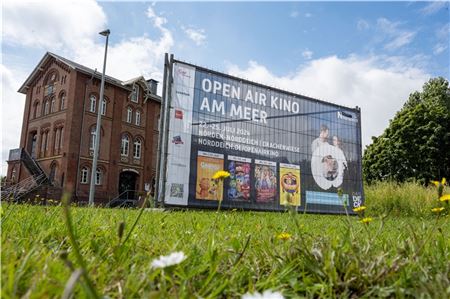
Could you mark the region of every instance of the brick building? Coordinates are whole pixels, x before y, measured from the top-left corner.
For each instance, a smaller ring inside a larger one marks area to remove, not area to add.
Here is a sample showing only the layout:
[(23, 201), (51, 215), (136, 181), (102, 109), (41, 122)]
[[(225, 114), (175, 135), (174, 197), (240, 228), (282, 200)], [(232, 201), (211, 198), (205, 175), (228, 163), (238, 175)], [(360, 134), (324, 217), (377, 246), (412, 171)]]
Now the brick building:
[(91, 169), (95, 137), (95, 127), (99, 100), (101, 73), (49, 52), (48, 51), (18, 91), (26, 95), (22, 129), (19, 149), (11, 150), (8, 161), (7, 185), (14, 186), (19, 197), (29, 197), (37, 193), (46, 198), (58, 198), (63, 190), (71, 192), (75, 200), (88, 201), (90, 179), (94, 179), (96, 186), (95, 203), (106, 203), (122, 194), (128, 197), (136, 197), (137, 191), (147, 191), (152, 185), (156, 172), (156, 157), (158, 138), (158, 128), (161, 98), (156, 95), (157, 80), (146, 80), (141, 76), (128, 81), (121, 81), (106, 75), (104, 97), (100, 106), (102, 117), (100, 139), (100, 150), (98, 166), (95, 177), (91, 178)]

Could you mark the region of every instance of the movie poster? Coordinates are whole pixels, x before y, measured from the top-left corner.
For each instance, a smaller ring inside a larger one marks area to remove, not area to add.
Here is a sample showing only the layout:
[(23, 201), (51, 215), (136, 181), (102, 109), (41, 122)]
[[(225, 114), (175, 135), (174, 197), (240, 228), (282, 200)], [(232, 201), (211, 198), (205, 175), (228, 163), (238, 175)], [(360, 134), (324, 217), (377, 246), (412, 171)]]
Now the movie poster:
[(197, 159), (197, 169), (196, 192), (196, 199), (203, 200), (210, 200), (221, 201), (223, 194), (223, 182), (219, 180), (215, 180), (212, 178), (215, 173), (220, 170), (223, 170), (224, 160), (224, 156), (221, 154), (199, 151)]
[(256, 198), (256, 202), (261, 203), (272, 203), (275, 201), (277, 189), (276, 168), (276, 162), (255, 159), (255, 180)]
[(300, 206), (300, 167), (297, 165), (288, 164), (280, 163), (280, 205), (285, 205)]
[(239, 201), (237, 200), (246, 201), (250, 201), (250, 177), (251, 163), (251, 159), (247, 158), (233, 156), (229, 155), (228, 158), (228, 163), (227, 170), (229, 171), (230, 175), (228, 182), (228, 187), (227, 196), (229, 200)]

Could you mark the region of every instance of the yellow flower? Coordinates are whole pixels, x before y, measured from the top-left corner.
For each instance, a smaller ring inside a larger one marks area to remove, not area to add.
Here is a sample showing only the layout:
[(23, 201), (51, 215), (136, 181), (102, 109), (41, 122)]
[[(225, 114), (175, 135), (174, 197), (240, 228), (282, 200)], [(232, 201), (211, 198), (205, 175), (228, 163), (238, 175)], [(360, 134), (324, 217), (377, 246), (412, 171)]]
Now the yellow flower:
[(444, 209), (444, 207), (435, 207), (437, 208), (432, 208), (431, 211), (435, 213), (439, 213), (443, 211)]
[(442, 178), (441, 182), (437, 181), (430, 181), (437, 187), (439, 187), (440, 183), (441, 185), (445, 185), (446, 183), (446, 178)]
[(357, 213), (364, 211), (366, 208), (365, 206), (359, 206), (361, 207), (354, 208), (353, 211)]
[(291, 239), (292, 236), (290, 236), (292, 235), (286, 232), (283, 232), (277, 235), (277, 239), (286, 241), (287, 240)]
[(442, 196), (441, 196), (439, 200), (443, 202), (449, 202), (450, 200), (450, 194), (446, 194)]
[(214, 174), (212, 178), (216, 180), (218, 179), (222, 180), (230, 176), (230, 173), (226, 171), (221, 170), (219, 171), (218, 171)]
[(366, 217), (358, 221), (364, 224), (366, 224), (373, 221), (373, 218), (369, 217)]

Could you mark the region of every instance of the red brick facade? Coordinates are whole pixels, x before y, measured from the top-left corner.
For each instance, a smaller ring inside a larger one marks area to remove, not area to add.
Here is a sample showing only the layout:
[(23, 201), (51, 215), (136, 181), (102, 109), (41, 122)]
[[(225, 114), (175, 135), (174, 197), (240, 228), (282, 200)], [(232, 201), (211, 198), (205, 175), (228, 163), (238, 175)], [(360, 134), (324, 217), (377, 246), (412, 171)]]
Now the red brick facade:
[[(54, 188), (71, 192), (75, 200), (86, 201), (88, 197), (93, 153), (91, 146), (98, 111), (101, 74), (51, 53), (47, 53), (19, 91), (26, 95), (20, 146), (33, 156), (50, 179)], [(102, 103), (102, 116), (98, 173), (94, 178), (96, 182), (95, 203), (104, 203), (118, 196), (120, 190), (131, 189), (142, 191), (152, 185), (156, 172), (156, 157), (160, 108), (160, 98), (156, 94), (155, 81), (147, 82), (142, 76), (124, 83), (108, 76), (105, 83), (105, 103)], [(8, 161), (7, 181), (11, 184), (19, 182), (31, 176), (20, 160), (13, 161)]]

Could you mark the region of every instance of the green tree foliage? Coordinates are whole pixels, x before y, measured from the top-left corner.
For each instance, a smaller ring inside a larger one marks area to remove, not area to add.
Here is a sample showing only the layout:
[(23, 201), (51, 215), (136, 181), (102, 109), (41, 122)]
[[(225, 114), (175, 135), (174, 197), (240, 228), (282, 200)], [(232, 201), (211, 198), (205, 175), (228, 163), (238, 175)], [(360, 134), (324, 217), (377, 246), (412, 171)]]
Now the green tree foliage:
[(422, 92), (413, 92), (403, 107), (390, 122), (389, 126), (380, 137), (372, 137), (373, 143), (366, 147), (363, 159), (363, 171), (366, 182), (391, 180), (401, 182), (415, 180), (427, 185), (431, 180), (436, 180), (443, 177), (450, 178), (450, 94), (449, 83), (446, 79), (439, 77), (430, 80), (424, 84)]

